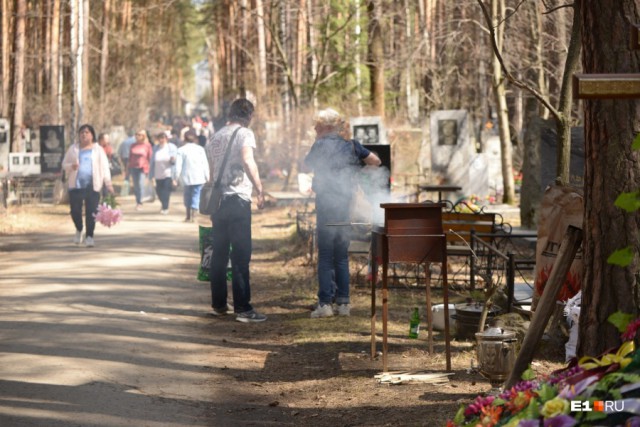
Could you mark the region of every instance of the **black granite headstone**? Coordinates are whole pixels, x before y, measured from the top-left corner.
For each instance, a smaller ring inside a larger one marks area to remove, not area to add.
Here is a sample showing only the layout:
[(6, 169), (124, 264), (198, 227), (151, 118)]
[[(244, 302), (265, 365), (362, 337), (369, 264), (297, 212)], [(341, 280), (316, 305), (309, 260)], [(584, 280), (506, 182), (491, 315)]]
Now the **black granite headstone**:
[(64, 126), (46, 125), (48, 126), (40, 126), (40, 149), (41, 157), (40, 161), (42, 173), (57, 173), (61, 172), (65, 146), (64, 141)]

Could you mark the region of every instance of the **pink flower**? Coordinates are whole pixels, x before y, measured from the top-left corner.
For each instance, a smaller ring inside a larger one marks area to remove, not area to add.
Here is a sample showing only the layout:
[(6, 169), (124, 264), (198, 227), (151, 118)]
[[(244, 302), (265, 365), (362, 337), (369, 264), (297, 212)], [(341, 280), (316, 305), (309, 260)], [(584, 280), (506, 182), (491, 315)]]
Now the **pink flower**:
[(106, 203), (98, 206), (97, 212), (93, 214), (96, 221), (107, 227), (111, 227), (121, 221), (122, 217), (122, 213), (119, 209), (115, 209), (110, 207)]

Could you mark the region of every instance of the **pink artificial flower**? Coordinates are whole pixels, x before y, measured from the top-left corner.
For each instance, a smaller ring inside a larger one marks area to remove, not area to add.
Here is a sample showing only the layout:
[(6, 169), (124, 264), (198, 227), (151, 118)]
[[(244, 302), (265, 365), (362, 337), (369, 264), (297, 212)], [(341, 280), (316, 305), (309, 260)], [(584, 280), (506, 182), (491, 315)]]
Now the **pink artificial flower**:
[(97, 212), (93, 214), (96, 221), (107, 227), (111, 227), (121, 221), (122, 217), (122, 213), (119, 209), (115, 209), (110, 207), (106, 204), (101, 204), (98, 208)]

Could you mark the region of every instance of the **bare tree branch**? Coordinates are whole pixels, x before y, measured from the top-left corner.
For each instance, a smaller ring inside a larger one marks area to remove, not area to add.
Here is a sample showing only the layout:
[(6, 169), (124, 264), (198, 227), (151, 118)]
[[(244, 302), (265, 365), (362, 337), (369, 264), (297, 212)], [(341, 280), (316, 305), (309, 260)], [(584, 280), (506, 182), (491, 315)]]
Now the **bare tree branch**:
[(495, 30), (493, 26), (490, 14), (482, 0), (477, 0), (477, 1), (481, 8), (491, 35), (491, 42), (494, 54), (497, 58), (506, 77), (511, 83), (518, 87), (531, 93), (535, 98), (539, 100), (544, 107), (547, 108), (554, 117), (559, 120), (561, 119), (561, 114), (541, 93), (532, 86), (514, 77), (507, 68), (496, 42), (496, 37)]

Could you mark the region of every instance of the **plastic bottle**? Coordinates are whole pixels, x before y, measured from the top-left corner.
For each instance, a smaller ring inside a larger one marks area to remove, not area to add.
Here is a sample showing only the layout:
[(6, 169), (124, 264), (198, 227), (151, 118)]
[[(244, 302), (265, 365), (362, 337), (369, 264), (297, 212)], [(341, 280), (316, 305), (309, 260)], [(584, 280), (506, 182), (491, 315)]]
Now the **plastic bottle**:
[(419, 309), (416, 307), (414, 310), (410, 320), (409, 338), (416, 339), (418, 338), (420, 326), (420, 318)]
[(232, 280), (232, 269), (231, 262), (229, 259), (227, 266), (226, 278), (228, 282), (231, 282)]

